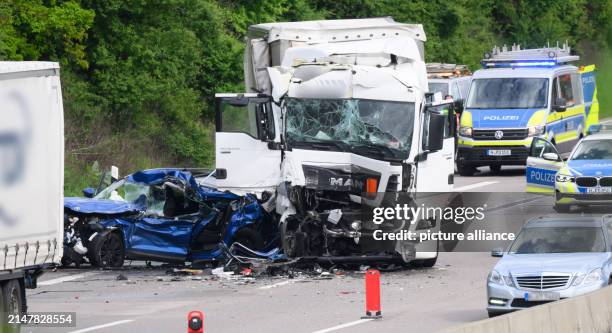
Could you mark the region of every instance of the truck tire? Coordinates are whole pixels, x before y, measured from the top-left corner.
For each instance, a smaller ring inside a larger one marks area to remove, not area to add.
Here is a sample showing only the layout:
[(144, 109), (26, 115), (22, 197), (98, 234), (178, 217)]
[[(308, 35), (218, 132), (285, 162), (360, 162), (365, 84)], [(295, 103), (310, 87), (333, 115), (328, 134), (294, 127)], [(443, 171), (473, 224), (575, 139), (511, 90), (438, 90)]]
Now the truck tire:
[(501, 171), (502, 166), (500, 165), (490, 165), (489, 167), (492, 174), (497, 175), (499, 175)]
[(569, 205), (561, 204), (555, 204), (553, 207), (554, 210), (558, 213), (569, 213), (570, 209), (570, 207)]
[(20, 326), (8, 326), (8, 318), (4, 317), (8, 314), (25, 314), (26, 310), (25, 295), (21, 285), (18, 280), (15, 279), (4, 282), (1, 289), (0, 308), (4, 307), (1, 312), (2, 314), (0, 318), (0, 328), (3, 328), (2, 332), (15, 333), (20, 331)]
[(120, 233), (108, 230), (97, 235), (90, 244), (88, 250), (88, 257), (92, 265), (103, 268), (117, 268), (123, 266), (125, 258), (125, 247)]

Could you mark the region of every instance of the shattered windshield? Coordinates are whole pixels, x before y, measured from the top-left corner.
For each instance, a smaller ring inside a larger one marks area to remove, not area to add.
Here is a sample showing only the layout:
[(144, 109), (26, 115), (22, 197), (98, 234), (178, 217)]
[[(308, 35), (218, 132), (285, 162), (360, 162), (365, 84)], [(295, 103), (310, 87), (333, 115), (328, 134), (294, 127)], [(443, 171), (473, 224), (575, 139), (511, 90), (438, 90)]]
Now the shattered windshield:
[(543, 108), (547, 108), (548, 84), (548, 79), (542, 78), (492, 78), (490, 79), (476, 79), (472, 83), (466, 107), (473, 109), (516, 109)]
[(139, 183), (127, 182), (126, 179), (122, 179), (112, 184), (97, 194), (94, 198), (97, 199), (107, 199), (111, 200), (128, 202), (133, 203), (137, 201), (142, 195), (145, 195), (145, 199), (149, 193), (149, 186), (143, 183)]
[(413, 127), (415, 115), (415, 104), (407, 102), (383, 101), (359, 99), (308, 99), (286, 98), (286, 136), (289, 146), (300, 147), (306, 146), (310, 149), (350, 151), (358, 154), (369, 155), (379, 155), (384, 158), (399, 159), (404, 159), (408, 157), (413, 133)]

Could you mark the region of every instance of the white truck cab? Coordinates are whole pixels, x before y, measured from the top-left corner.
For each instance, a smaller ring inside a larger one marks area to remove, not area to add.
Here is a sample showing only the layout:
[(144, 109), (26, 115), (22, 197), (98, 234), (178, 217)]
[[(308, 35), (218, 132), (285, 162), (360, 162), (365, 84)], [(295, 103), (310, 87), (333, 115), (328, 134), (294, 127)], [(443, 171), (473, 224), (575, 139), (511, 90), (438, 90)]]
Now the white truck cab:
[[(364, 193), (391, 192), (444, 192), (452, 190), (455, 119), (450, 104), (427, 102), (426, 95), (428, 89), (423, 47), (425, 34), (421, 25), (397, 23), (390, 18), (365, 19), (258, 24), (250, 27), (245, 58), (245, 81), (249, 92), (242, 94), (217, 94), (216, 170), (214, 186), (233, 191), (276, 195), (276, 210), (280, 218), (283, 247), (287, 256), (307, 256), (333, 258), (344, 258), (368, 252), (361, 245), (371, 232), (359, 218)], [(407, 253), (409, 247), (392, 244), (388, 251), (388, 258), (400, 256), (407, 261), (415, 259), (414, 253)], [(437, 253), (435, 245), (426, 259), (436, 259)]]
[(461, 117), (458, 142), (457, 168), (461, 175), (473, 175), (476, 167), (488, 165), (493, 172), (499, 172), (502, 165), (525, 165), (529, 150), (534, 137), (542, 137), (552, 142), (562, 154), (568, 154), (578, 140), (587, 134), (589, 126), (598, 123), (598, 110), (594, 74), (594, 66), (580, 67), (569, 64), (578, 60), (578, 56), (571, 55), (569, 46), (522, 50), (519, 46), (513, 46), (511, 50), (505, 48), (494, 48), (492, 53), (487, 53), (482, 61), (483, 68), (474, 73), (468, 97)]

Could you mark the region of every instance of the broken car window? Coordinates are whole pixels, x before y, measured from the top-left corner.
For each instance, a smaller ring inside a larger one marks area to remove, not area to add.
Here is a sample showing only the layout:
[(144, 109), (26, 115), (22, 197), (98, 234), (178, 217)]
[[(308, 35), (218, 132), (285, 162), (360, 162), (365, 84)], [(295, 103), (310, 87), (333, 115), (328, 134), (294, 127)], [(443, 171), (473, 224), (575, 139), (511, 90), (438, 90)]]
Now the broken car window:
[(308, 99), (286, 98), (286, 134), (289, 145), (297, 146), (306, 144), (317, 149), (317, 145), (323, 144), (330, 148), (321, 148), (328, 150), (332, 148), (355, 152), (377, 146), (376, 153), (390, 153), (395, 158), (407, 158), (412, 138), (415, 113), (414, 103), (357, 99)]

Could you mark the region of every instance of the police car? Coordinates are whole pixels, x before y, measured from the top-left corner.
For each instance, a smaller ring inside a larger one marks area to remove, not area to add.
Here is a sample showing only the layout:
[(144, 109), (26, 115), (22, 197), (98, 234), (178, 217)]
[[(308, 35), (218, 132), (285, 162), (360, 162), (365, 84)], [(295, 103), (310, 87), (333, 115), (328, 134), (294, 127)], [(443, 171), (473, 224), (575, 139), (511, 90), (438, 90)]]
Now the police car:
[(460, 174), (466, 176), (472, 175), (476, 171), (476, 167), (489, 166), (493, 173), (500, 172), (502, 165), (525, 165), (533, 138), (538, 137), (546, 138), (562, 153), (567, 154), (582, 137), (586, 136), (588, 127), (598, 123), (598, 106), (595, 82), (594, 66), (579, 67), (569, 64), (578, 60), (579, 56), (571, 55), (568, 45), (561, 47), (549, 47), (538, 49), (521, 49), (519, 45), (511, 48), (494, 48), (491, 53), (487, 53), (482, 61), (483, 68), (474, 73), (470, 89), (460, 121), (457, 157), (457, 169)]
[(553, 193), (555, 197), (555, 210), (559, 212), (568, 212), (573, 204), (583, 207), (591, 205), (610, 205), (612, 201), (612, 130), (600, 130), (602, 127), (596, 125), (590, 130), (599, 132), (583, 138), (570, 153), (567, 161), (563, 161), (560, 154), (551, 142), (541, 138), (535, 138), (532, 144), (530, 154), (527, 160), (527, 168), (526, 175), (528, 192)]

